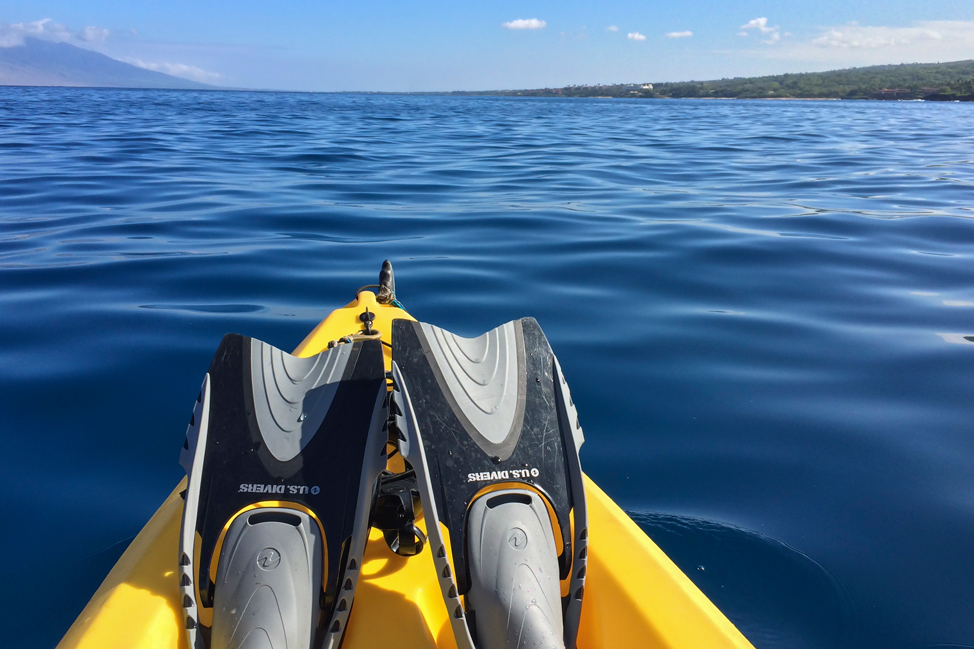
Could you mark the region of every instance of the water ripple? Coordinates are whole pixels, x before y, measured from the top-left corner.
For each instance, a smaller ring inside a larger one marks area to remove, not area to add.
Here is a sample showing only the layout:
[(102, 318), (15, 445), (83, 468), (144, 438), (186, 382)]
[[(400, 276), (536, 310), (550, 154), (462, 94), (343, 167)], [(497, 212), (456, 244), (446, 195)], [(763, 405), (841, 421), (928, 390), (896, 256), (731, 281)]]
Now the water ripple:
[(15, 646), (53, 646), (112, 563), (100, 550), (136, 533), (179, 476), (178, 454), (192, 397), (222, 335), (233, 330), (293, 348), (329, 309), (347, 303), (354, 288), (374, 282), (382, 259), (395, 261), (400, 298), (417, 317), (470, 336), (517, 316), (536, 315), (560, 356), (585, 428), (584, 467), (615, 499), (624, 504), (762, 649), (798, 646), (961, 646), (974, 636), (969, 584), (974, 583), (974, 438), (970, 433), (974, 352), (974, 116), (969, 105), (884, 102), (613, 101), (29, 88), (0, 88), (0, 393), (5, 462), (0, 477), (24, 534), (8, 534), (7, 550), (22, 559), (12, 569), (7, 636)]

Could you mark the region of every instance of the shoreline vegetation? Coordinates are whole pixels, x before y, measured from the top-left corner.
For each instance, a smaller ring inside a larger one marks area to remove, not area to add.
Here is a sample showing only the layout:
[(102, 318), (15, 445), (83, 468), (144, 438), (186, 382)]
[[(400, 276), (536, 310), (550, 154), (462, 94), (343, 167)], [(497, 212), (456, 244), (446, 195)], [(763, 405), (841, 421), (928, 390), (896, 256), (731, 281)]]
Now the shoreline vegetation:
[(701, 81), (568, 86), (561, 88), (485, 91), (455, 91), (442, 94), (474, 96), (576, 97), (599, 98), (675, 98), (722, 99), (817, 99), (821, 100), (854, 99), (883, 100), (974, 101), (974, 59), (947, 63), (883, 65), (821, 72), (787, 74)]

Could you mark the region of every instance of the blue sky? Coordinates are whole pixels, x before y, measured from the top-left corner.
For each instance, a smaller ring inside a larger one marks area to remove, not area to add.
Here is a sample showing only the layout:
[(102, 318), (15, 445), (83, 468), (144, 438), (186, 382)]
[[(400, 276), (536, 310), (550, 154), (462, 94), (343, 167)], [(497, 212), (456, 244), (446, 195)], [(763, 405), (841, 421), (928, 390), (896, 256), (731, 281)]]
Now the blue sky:
[(429, 0), (419, 2), (365, 1), (269, 2), (265, 0), (144, 2), (122, 3), (104, 0), (20, 1), (0, 0), (0, 46), (16, 46), (27, 35), (69, 42), (141, 66), (224, 86), (298, 90), (373, 90), (398, 91), (504, 89), (623, 82), (669, 81), (821, 70), (885, 63), (949, 61), (974, 58), (974, 0), (821, 0), (791, 4), (751, 1), (685, 0), (681, 3), (654, 3), (632, 0), (512, 2), (505, 0), (484, 3)]

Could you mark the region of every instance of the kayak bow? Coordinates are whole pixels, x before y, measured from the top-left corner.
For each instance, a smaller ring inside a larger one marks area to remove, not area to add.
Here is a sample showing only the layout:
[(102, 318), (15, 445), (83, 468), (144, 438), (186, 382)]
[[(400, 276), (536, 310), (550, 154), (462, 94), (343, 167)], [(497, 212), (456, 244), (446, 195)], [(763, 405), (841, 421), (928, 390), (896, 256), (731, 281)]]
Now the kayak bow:
[[(617, 649), (621, 647), (699, 648), (747, 648), (752, 646), (719, 610), (598, 486), (586, 476), (582, 478), (588, 523), (584, 594), (577, 626), (577, 646), (582, 649)], [(180, 482), (125, 551), (62, 640), (59, 649), (165, 649), (187, 647), (186, 587), (179, 564), (182, 525), (187, 479)], [(401, 649), (451, 649), (458, 647), (455, 611), (447, 609), (438, 561), (457, 561), (434, 556), (435, 538), (450, 544), (450, 531), (441, 517), (438, 534), (430, 535), (423, 512), (417, 511), (414, 522), (416, 533), (398, 533), (373, 526), (368, 532), (356, 586), (354, 612), (345, 616), (343, 649), (394, 647)], [(380, 341), (384, 371), (393, 372), (393, 359), (400, 360), (392, 334), (401, 346), (409, 335), (435, 336), (435, 332), (395, 323), (416, 321), (396, 300), (391, 267), (384, 265), (379, 285), (360, 289), (352, 302), (328, 315), (297, 347), (291, 356), (307, 359), (337, 348)], [(393, 476), (407, 470), (403, 456), (389, 451), (385, 469)], [(411, 392), (422, 378), (414, 363), (403, 369)], [(319, 637), (315, 646), (329, 646)], [(418, 338), (409, 344), (428, 345)], [(418, 422), (425, 416), (418, 405)], [(421, 509), (430, 512), (429, 501)]]

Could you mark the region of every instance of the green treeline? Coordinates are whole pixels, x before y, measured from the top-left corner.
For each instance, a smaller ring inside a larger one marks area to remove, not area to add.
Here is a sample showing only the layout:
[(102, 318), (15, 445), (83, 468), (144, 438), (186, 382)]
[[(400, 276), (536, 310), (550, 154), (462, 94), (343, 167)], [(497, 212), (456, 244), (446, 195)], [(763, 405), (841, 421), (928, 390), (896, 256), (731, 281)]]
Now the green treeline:
[(933, 95), (946, 95), (965, 96), (974, 95), (974, 60), (935, 64), (908, 64), (875, 66), (814, 73), (787, 74), (750, 78), (723, 79), (715, 81), (668, 83), (654, 84), (653, 92), (658, 96), (681, 97), (791, 98), (894, 99), (918, 99)]
[(682, 82), (580, 86), (527, 90), (456, 94), (487, 94), (513, 96), (618, 97), (637, 98), (645, 97), (674, 98), (731, 98), (772, 99), (776, 98), (855, 99), (913, 99), (974, 101), (974, 59), (947, 63), (885, 65), (812, 73), (787, 74), (758, 77)]

